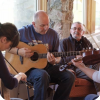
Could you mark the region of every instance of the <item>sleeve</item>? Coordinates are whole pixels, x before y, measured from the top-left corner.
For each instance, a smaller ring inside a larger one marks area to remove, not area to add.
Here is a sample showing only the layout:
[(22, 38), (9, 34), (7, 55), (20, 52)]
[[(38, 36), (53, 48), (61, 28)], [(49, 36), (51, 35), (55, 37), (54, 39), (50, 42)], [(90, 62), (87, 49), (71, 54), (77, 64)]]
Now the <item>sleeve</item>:
[(96, 82), (100, 83), (100, 68), (99, 71), (95, 71), (92, 76), (92, 79)]
[(8, 70), (3, 57), (2, 53), (0, 51), (0, 77), (5, 86), (9, 89), (14, 89), (12, 88), (17, 87), (18, 83), (18, 80), (16, 78), (12, 77)]
[[(49, 30), (51, 41), (52, 42), (48, 45), (51, 45), (51, 47), (49, 47), (49, 52), (58, 52), (59, 44), (59, 38), (58, 34), (55, 30), (51, 30), (49, 28)], [(52, 33), (52, 34), (51, 35), (51, 33)], [(48, 35), (48, 37), (49, 37), (49, 36)], [(47, 39), (47, 41), (48, 41), (48, 40)]]
[(59, 38), (58, 34), (57, 34), (54, 40), (55, 45), (54, 48), (54, 52), (58, 52), (59, 44)]
[[(67, 44), (68, 42), (64, 40), (62, 40), (60, 41), (59, 52), (67, 52), (72, 51), (74, 50), (70, 50), (69, 51), (70, 47), (67, 47), (70, 45)], [(75, 58), (75, 56), (65, 56), (64, 58), (63, 56), (60, 63), (63, 64), (67, 63), (71, 61), (71, 59)], [(68, 48), (69, 48), (69, 49), (68, 49)]]
[(25, 27), (23, 27), (18, 30), (20, 35), (20, 41), (24, 40), (25, 36), (24, 35), (25, 31)]

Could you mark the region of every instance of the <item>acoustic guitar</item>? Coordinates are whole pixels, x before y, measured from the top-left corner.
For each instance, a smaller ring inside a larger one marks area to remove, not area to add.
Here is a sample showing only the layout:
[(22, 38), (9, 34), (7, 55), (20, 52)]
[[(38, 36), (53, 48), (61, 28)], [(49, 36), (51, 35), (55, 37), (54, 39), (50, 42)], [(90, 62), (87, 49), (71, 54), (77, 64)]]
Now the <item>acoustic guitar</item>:
[[(33, 51), (34, 53), (34, 55), (32, 57), (28, 58), (24, 57), (20, 57), (19, 55), (12, 54), (8, 52), (5, 53), (5, 57), (15, 69), (19, 72), (24, 72), (24, 73), (28, 71), (29, 69), (33, 68), (37, 68), (42, 69), (46, 67), (47, 63), (47, 47), (43, 44), (39, 44), (34, 46), (30, 46), (24, 43), (25, 42), (20, 42), (18, 46), (18, 48), (24, 48), (24, 47), (29, 49)], [(83, 51), (72, 51), (68, 52), (52, 52), (55, 57), (62, 57), (66, 56), (79, 55), (83, 53)], [(10, 69), (10, 71), (12, 74), (16, 74), (15, 73), (12, 69), (8, 63), (6, 63), (8, 67), (9, 65)], [(20, 62), (20, 58), (22, 59)]]

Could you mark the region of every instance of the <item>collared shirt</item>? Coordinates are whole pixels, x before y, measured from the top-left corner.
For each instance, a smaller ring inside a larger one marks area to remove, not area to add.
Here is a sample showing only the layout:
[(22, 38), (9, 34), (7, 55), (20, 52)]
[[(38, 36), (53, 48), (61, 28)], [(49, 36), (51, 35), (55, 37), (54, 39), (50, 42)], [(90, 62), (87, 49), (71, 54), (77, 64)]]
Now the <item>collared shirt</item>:
[(75, 40), (75, 51), (81, 51), (83, 49), (82, 40), (82, 39), (79, 41)]

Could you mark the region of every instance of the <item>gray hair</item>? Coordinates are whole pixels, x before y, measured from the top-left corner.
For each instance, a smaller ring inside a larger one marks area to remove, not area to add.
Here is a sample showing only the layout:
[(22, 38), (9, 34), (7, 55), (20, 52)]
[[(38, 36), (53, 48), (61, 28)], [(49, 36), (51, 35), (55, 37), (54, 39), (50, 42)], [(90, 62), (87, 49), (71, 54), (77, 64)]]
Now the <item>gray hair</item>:
[(72, 22), (71, 29), (72, 27), (75, 23), (83, 25), (82, 24), (81, 22), (74, 22), (73, 24)]

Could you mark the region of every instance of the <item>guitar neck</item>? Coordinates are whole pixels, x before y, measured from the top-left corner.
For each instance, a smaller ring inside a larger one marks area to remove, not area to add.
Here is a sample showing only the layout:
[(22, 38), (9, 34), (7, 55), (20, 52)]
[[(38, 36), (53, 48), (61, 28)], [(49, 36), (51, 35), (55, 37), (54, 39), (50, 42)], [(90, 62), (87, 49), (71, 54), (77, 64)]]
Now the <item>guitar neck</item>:
[(82, 53), (82, 51), (70, 51), (68, 52), (53, 52), (52, 54), (56, 57), (61, 57), (70, 56), (81, 55)]
[[(62, 66), (60, 66), (59, 71), (63, 71), (67, 69), (69, 65), (70, 66), (72, 63), (72, 61), (71, 61), (67, 63), (67, 66), (66, 64)], [(83, 57), (81, 57), (77, 59), (74, 59), (75, 62), (80, 61), (81, 61)]]
[[(68, 56), (81, 55), (82, 53), (82, 51), (70, 51), (68, 52), (52, 52), (52, 54), (56, 57), (63, 57)], [(46, 53), (44, 54), (39, 54), (39, 58), (47, 58), (47, 54)]]

